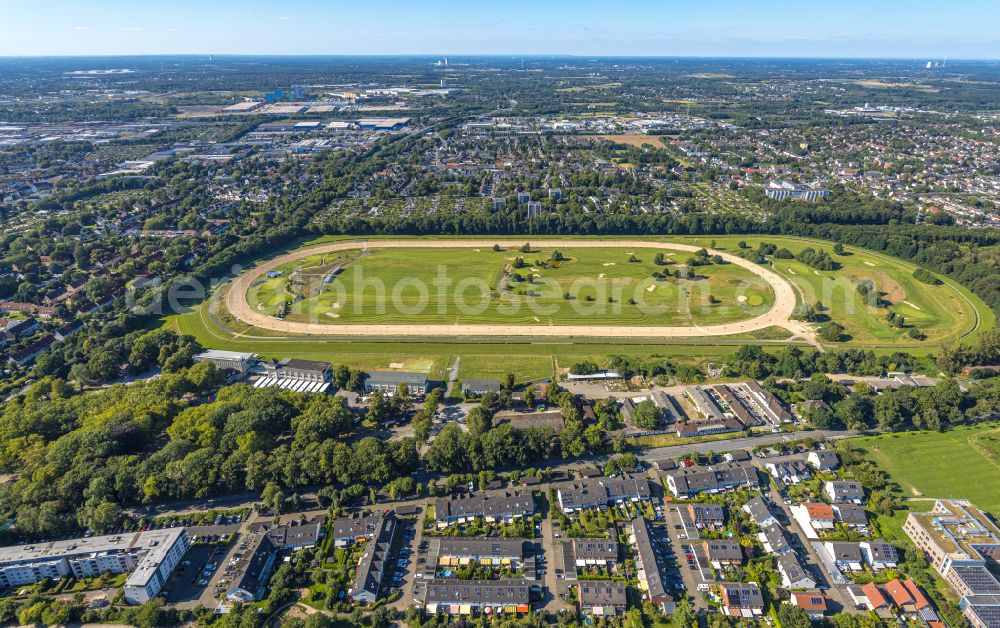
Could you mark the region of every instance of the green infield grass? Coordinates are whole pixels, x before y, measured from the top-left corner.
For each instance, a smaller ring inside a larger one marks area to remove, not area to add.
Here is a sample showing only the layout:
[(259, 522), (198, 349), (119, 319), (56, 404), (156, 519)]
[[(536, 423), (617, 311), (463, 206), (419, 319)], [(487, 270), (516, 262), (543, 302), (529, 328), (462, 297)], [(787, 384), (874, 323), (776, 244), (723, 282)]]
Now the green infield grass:
[(693, 279), (656, 278), (653, 273), (670, 274), (685, 269), (692, 254), (666, 249), (661, 265), (655, 262), (656, 251), (598, 248), (548, 250), (436, 249), (371, 249), (362, 254), (354, 251), (339, 255), (312, 255), (279, 267), (272, 277), (262, 277), (248, 290), (247, 303), (260, 311), (292, 321), (367, 324), (567, 324), (675, 326), (719, 324), (748, 319), (767, 311), (774, 303), (773, 289), (762, 279), (737, 265), (725, 263), (695, 266)]

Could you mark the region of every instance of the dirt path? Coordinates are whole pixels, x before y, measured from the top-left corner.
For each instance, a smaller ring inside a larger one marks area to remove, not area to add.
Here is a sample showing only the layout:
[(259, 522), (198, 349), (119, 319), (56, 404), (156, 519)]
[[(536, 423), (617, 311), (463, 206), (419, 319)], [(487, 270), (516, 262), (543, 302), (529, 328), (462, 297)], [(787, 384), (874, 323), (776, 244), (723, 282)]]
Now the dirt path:
[[(775, 292), (775, 304), (768, 312), (744, 321), (705, 326), (515, 325), (480, 324), (455, 324), (419, 325), (397, 324), (332, 324), (284, 321), (253, 311), (246, 299), (246, 294), (254, 280), (267, 272), (300, 258), (323, 253), (361, 248), (372, 249), (411, 248), (489, 248), (496, 244), (508, 248), (521, 246), (524, 241), (494, 240), (448, 240), (414, 239), (359, 242), (355, 241), (324, 244), (294, 252), (263, 263), (237, 278), (225, 295), (225, 306), (237, 319), (258, 328), (297, 334), (335, 336), (370, 336), (461, 337), (503, 336), (526, 337), (675, 338), (725, 336), (752, 332), (774, 326), (785, 328), (800, 336), (802, 332), (802, 326), (790, 320), (796, 301), (794, 289), (786, 279), (767, 268), (726, 252), (710, 250), (728, 262), (741, 267), (765, 280)], [(618, 240), (545, 240), (531, 242), (534, 248), (588, 248), (667, 249), (694, 253), (704, 247), (674, 243)]]

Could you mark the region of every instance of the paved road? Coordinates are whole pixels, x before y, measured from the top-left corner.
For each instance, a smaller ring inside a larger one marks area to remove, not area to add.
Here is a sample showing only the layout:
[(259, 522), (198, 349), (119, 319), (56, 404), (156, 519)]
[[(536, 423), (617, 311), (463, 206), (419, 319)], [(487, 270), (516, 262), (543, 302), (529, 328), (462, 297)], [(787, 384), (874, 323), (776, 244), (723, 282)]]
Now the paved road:
[(454, 387), (458, 379), (461, 356), (456, 356), (455, 360), (449, 371), (447, 386), (445, 397), (451, 398), (455, 394)]
[[(719, 255), (727, 262), (745, 269), (761, 278), (770, 285), (775, 294), (774, 305), (767, 312), (743, 321), (713, 325), (665, 326), (547, 325), (441, 324), (344, 324), (280, 320), (253, 309), (246, 300), (247, 291), (256, 280), (267, 272), (299, 259), (313, 255), (360, 248), (489, 248), (496, 244), (508, 248), (520, 247), (523, 241), (410, 239), (404, 240), (345, 241), (320, 245), (297, 251), (264, 262), (236, 279), (225, 294), (225, 306), (239, 320), (258, 328), (295, 334), (334, 336), (378, 336), (397, 335), (419, 337), (470, 337), (493, 336), (514, 337), (681, 338), (725, 336), (747, 333), (775, 326), (784, 328), (799, 336), (811, 337), (812, 333), (805, 324), (791, 320), (796, 302), (796, 292), (790, 281), (770, 269), (726, 252), (711, 249), (710, 253)], [(533, 242), (536, 248), (590, 248), (661, 249), (693, 253), (704, 247), (665, 242), (594, 239), (590, 240), (556, 240)]]
[(833, 585), (830, 576), (812, 544), (809, 541), (798, 521), (793, 517), (788, 504), (781, 494), (772, 488), (769, 494), (772, 501), (779, 506), (790, 523), (784, 530), (797, 538), (800, 544), (806, 551), (808, 559), (805, 563), (808, 570), (815, 576), (819, 576), (817, 580), (819, 587), (825, 591), (827, 598), (834, 603), (831, 608), (831, 613), (856, 613), (854, 606), (846, 597), (846, 591), (841, 587)]
[(726, 452), (743, 449), (748, 450), (761, 445), (768, 445), (780, 443), (788, 443), (804, 439), (829, 440), (837, 440), (859, 436), (861, 432), (849, 431), (805, 430), (807, 431), (768, 433), (757, 436), (679, 445), (648, 449), (641, 453), (640, 457), (651, 460), (662, 458), (675, 458), (690, 453), (706, 454), (710, 452)]
[[(690, 453), (706, 454), (712, 452), (722, 453), (742, 449), (748, 450), (757, 446), (791, 442), (808, 438), (831, 441), (860, 436), (860, 431), (838, 431), (808, 430), (796, 432), (767, 433), (757, 436), (678, 445), (649, 449), (639, 452), (640, 457), (646, 460), (677, 458)], [(245, 493), (244, 494), (199, 500), (189, 500), (135, 509), (131, 511), (139, 516), (187, 514), (217, 508), (249, 508), (259, 501), (259, 493)], [(606, 455), (580, 457), (569, 461), (561, 461), (548, 467), (554, 470), (566, 471), (584, 466), (595, 465), (600, 466), (611, 457)], [(316, 501), (315, 491), (320, 487), (301, 487), (295, 490), (305, 501)], [(442, 479), (441, 474), (425, 474), (415, 479), (423, 484), (432, 479)], [(405, 503), (417, 503), (423, 500), (407, 500), (392, 503), (398, 505)], [(545, 467), (544, 462), (540, 461), (537, 466)], [(511, 469), (495, 469), (499, 472)], [(318, 508), (317, 513), (326, 512)]]

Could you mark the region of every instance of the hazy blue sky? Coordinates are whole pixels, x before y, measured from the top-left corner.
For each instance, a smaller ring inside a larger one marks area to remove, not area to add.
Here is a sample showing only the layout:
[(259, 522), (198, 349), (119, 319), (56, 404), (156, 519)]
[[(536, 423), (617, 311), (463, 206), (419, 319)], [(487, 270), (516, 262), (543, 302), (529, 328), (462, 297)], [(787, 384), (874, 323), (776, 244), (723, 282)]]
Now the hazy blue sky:
[(1000, 0), (656, 0), (617, 2), (582, 0), (504, 0), (488, 2), (473, 0), (198, 0), (1, 0), (0, 5), (0, 55), (209, 53), (288, 54), (523, 54), (753, 56), (810, 56), (1000, 58)]

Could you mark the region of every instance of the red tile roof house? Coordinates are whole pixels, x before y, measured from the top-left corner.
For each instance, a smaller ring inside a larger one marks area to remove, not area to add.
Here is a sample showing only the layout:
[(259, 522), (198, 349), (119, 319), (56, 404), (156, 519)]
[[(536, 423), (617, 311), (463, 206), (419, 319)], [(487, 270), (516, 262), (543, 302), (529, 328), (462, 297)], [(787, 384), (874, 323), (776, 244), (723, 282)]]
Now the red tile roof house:
[(811, 619), (817, 620), (822, 618), (825, 614), (827, 610), (827, 600), (819, 590), (805, 590), (791, 593), (790, 603), (804, 610)]
[(905, 612), (911, 612), (915, 611), (913, 596), (900, 580), (894, 579), (884, 585), (884, 588), (891, 598), (894, 604)]
[(805, 502), (803, 506), (808, 517), (810, 523), (815, 530), (828, 529), (834, 529), (836, 520), (832, 505), (821, 503)]
[(889, 602), (878, 587), (878, 586), (873, 583), (869, 583), (862, 585), (862, 590), (865, 594), (867, 598), (869, 606), (872, 610), (889, 606)]
[(914, 601), (914, 606), (917, 611), (921, 611), (933, 607), (916, 583), (910, 579), (906, 579), (903, 584), (911, 595)]

